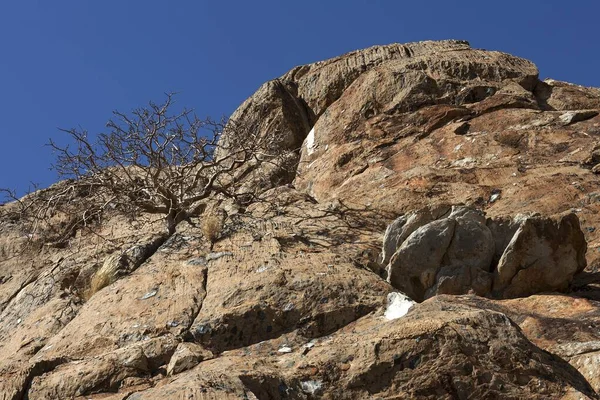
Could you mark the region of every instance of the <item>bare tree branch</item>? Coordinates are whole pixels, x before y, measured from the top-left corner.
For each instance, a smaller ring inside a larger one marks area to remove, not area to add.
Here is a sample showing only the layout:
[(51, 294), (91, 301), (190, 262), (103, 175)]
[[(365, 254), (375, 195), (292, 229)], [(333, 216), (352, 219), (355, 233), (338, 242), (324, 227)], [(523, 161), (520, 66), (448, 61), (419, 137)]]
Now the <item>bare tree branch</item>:
[[(53, 167), (61, 179), (68, 179), (69, 184), (59, 191), (36, 191), (19, 200), (13, 191), (3, 190), (7, 198), (18, 203), (20, 216), (30, 224), (30, 234), (36, 234), (42, 227), (47, 228), (52, 219), (62, 214), (67, 220), (57, 240), (68, 240), (76, 230), (100, 219), (104, 210), (111, 209), (133, 215), (141, 212), (164, 215), (167, 233), (173, 234), (180, 222), (203, 214), (209, 197), (218, 196), (242, 203), (258, 198), (261, 192), (270, 187), (262, 185), (242, 185), (248, 176), (262, 166), (284, 167), (289, 164), (283, 153), (273, 148), (274, 139), (271, 135), (257, 132), (235, 121), (200, 119), (189, 109), (172, 114), (173, 94), (166, 94), (166, 100), (160, 104), (150, 102), (147, 107), (139, 108), (127, 114), (116, 111), (106, 125), (107, 131), (91, 137), (83, 128), (60, 129), (71, 137), (70, 144), (63, 146), (50, 139), (49, 145), (56, 155)], [(228, 140), (221, 140), (225, 132)]]

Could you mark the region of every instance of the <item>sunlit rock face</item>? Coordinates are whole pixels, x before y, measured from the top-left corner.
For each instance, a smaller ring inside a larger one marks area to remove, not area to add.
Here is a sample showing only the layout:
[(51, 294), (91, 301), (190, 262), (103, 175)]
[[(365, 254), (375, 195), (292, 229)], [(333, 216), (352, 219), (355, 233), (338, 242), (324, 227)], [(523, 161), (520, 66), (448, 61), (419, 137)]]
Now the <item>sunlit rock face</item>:
[(415, 211), (400, 217), (387, 227), (384, 237), (382, 260), (385, 264), (387, 280), (394, 286), (418, 301), (440, 294), (461, 294), (474, 293), (480, 296), (502, 298), (523, 297), (542, 292), (563, 291), (568, 288), (575, 274), (585, 269), (587, 245), (577, 215), (572, 213), (553, 219), (534, 215), (518, 215), (512, 218), (486, 218), (482, 211), (462, 206), (440, 206)]
[[(286, 166), (264, 164), (262, 169), (248, 171), (243, 190), (260, 185), (263, 201), (242, 205), (218, 198), (208, 200), (207, 210), (219, 209), (226, 217), (222, 232), (213, 243), (203, 236), (200, 221), (182, 222), (173, 236), (156, 241), (164, 225), (154, 216), (108, 214), (94, 230), (78, 230), (66, 247), (22, 248), (28, 239), (18, 219), (7, 217), (13, 204), (2, 206), (0, 215), (0, 399), (153, 399), (180, 398), (313, 399), (400, 398), (595, 399), (600, 386), (598, 379), (600, 294), (596, 272), (599, 243), (600, 90), (552, 80), (539, 81), (537, 68), (529, 61), (499, 52), (472, 49), (466, 41), (449, 40), (378, 46), (295, 68), (278, 79), (265, 83), (233, 113), (232, 119), (259, 135), (271, 135), (270, 149), (285, 154)], [(114, 279), (90, 296), (86, 286), (99, 271), (110, 272)], [(223, 142), (236, 143), (231, 130), (224, 133)], [(49, 189), (65, 190), (65, 181)]]

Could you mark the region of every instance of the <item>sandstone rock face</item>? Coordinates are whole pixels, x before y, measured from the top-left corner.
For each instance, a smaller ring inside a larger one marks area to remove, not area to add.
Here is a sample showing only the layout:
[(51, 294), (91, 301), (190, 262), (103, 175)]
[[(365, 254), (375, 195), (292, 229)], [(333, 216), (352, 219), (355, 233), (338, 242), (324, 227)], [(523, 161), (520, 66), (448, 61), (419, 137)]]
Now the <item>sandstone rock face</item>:
[(249, 124), (249, 129), (264, 132), (276, 133), (275, 137), (279, 141), (274, 144), (283, 149), (292, 150), (299, 148), (311, 127), (314, 120), (314, 116), (301, 98), (297, 95), (297, 85), (292, 82), (278, 79), (266, 83), (259, 88), (257, 92), (244, 102), (232, 115), (231, 119), (241, 124)]
[(168, 375), (174, 375), (193, 368), (202, 361), (213, 358), (213, 354), (195, 343), (180, 343), (174, 353), (170, 360), (166, 370)]
[(600, 354), (600, 336), (597, 328), (600, 321), (600, 303), (597, 289), (592, 291), (587, 287), (584, 291), (576, 291), (575, 295), (547, 294), (508, 300), (491, 300), (473, 296), (440, 296), (441, 301), (450, 301), (462, 306), (466, 305), (502, 313), (518, 324), (525, 336), (539, 347), (564, 359), (580, 371), (596, 391), (600, 391), (600, 383), (597, 360)]
[(389, 225), (384, 236), (383, 251), (383, 261), (389, 260), (386, 269), (388, 282), (418, 301), (440, 294), (459, 294), (474, 293), (481, 296), (506, 298), (526, 296), (540, 292), (565, 290), (575, 274), (582, 271), (586, 266), (585, 254), (587, 246), (576, 215), (569, 214), (554, 220), (537, 216), (518, 216), (512, 219), (486, 219), (482, 213), (474, 209), (460, 206), (450, 207), (441, 206), (416, 211), (400, 217)]
[[(209, 198), (206, 210), (221, 208), (228, 213), (219, 239), (212, 246), (198, 227), (182, 222), (171, 237), (162, 237), (163, 223), (151, 215), (127, 216), (107, 212), (101, 225), (78, 231), (65, 247), (35, 246), (9, 204), (0, 206), (0, 399), (155, 399), (179, 398), (314, 399), (398, 398), (597, 399), (600, 388), (597, 365), (600, 358), (600, 279), (598, 275), (600, 195), (597, 172), (600, 161), (600, 90), (556, 81), (539, 81), (537, 68), (527, 60), (497, 52), (472, 49), (467, 42), (450, 40), (373, 47), (297, 68), (262, 86), (231, 117), (259, 135), (273, 135), (272, 147), (285, 154), (289, 168), (263, 168), (248, 173), (247, 186), (271, 187), (263, 202), (243, 206)], [(93, 276), (110, 275), (109, 284), (88, 297), (86, 291)], [(221, 140), (236, 143), (229, 131)], [(47, 190), (63, 190), (60, 182)]]
[(596, 88), (588, 88), (566, 82), (558, 81), (551, 79), (547, 79), (536, 86), (536, 93), (538, 98), (540, 98), (548, 109), (561, 111), (568, 110), (573, 110), (600, 109), (600, 89)]
[[(450, 41), (376, 47), (328, 61), (295, 69), (281, 78), (298, 81), (298, 93), (313, 111), (317, 119), (303, 145), (295, 186), (323, 202), (339, 199), (353, 204), (398, 214), (421, 208), (425, 205), (464, 204), (484, 208), (489, 217), (531, 212), (552, 215), (575, 210), (583, 223), (593, 226), (598, 223), (597, 178), (590, 170), (600, 163), (592, 154), (598, 147), (600, 90), (550, 80), (538, 81), (536, 67), (527, 61), (504, 54), (470, 49), (466, 43)], [(318, 87), (335, 88), (330, 96), (317, 101), (313, 82), (321, 82)], [(594, 228), (585, 234), (589, 241), (598, 246), (598, 230)], [(595, 260), (600, 253), (588, 252), (589, 261)]]

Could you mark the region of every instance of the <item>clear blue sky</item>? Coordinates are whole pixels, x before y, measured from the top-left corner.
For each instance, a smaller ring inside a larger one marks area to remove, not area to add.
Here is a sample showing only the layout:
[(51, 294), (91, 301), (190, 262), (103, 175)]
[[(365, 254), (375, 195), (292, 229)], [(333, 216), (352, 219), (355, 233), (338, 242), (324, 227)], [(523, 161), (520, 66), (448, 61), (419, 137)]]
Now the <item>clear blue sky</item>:
[(569, 81), (588, 86), (600, 86), (600, 33), (598, 29), (600, 0), (443, 1), (311, 0), (300, 1), (102, 0), (16, 0), (1, 2), (0, 15), (0, 187), (13, 187), (23, 192), (31, 181), (47, 186), (56, 180), (54, 172), (47, 170), (54, 157), (45, 145), (48, 139), (66, 137), (57, 128), (83, 127), (92, 132), (101, 131), (114, 108), (126, 112), (151, 100), (161, 100), (163, 92), (178, 91), (177, 104), (195, 109), (199, 115), (217, 117), (228, 115), (264, 82), (280, 75), (295, 66), (332, 57), (353, 50), (373, 45), (434, 39), (466, 39), (473, 47), (504, 51), (530, 59), (537, 64), (542, 76)]

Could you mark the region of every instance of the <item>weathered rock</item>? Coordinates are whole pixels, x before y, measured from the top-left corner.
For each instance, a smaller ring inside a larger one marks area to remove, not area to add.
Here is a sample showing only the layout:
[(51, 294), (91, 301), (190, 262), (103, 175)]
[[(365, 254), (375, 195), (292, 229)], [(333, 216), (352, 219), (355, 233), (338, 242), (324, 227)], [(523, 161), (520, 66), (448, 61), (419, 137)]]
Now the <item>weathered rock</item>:
[(547, 79), (538, 83), (534, 92), (542, 104), (551, 110), (561, 110), (559, 111), (573, 110), (600, 109), (600, 89), (596, 88), (589, 88), (574, 84), (551, 79)]
[(238, 189), (238, 193), (252, 193), (254, 188), (258, 186), (264, 190), (290, 183), (294, 179), (296, 166), (299, 160), (298, 150), (314, 122), (314, 115), (303, 99), (297, 95), (297, 83), (281, 79), (275, 79), (264, 84), (231, 115), (230, 121), (225, 129), (215, 156), (224, 157), (233, 150), (247, 145), (247, 143), (238, 143), (236, 137), (241, 136), (239, 131), (249, 132), (268, 138), (262, 149), (265, 155), (260, 160), (256, 159), (246, 163), (243, 182)]
[[(553, 81), (539, 82), (537, 68), (529, 61), (501, 53), (472, 49), (464, 40), (377, 46), (295, 69), (264, 85), (231, 116), (256, 134), (273, 136), (270, 145), (285, 156), (290, 168), (247, 167), (243, 190), (275, 186), (259, 204), (241, 205), (221, 199), (208, 199), (207, 207), (220, 207), (227, 215), (219, 240), (210, 249), (198, 228), (184, 221), (161, 247), (140, 251), (164, 228), (158, 218), (141, 213), (133, 219), (109, 211), (93, 235), (82, 229), (64, 247), (25, 247), (30, 241), (10, 205), (0, 206), (0, 398), (158, 399), (173, 398), (478, 398), (598, 398), (588, 385), (600, 391), (597, 375), (599, 304), (580, 298), (600, 294), (572, 280), (576, 294), (493, 300), (475, 296), (439, 296), (416, 305), (381, 277), (387, 274), (377, 262), (384, 230), (399, 214), (405, 214), (388, 228), (380, 260), (397, 266), (386, 278), (413, 296), (425, 298), (441, 293), (474, 293), (503, 298), (564, 289), (584, 263), (583, 234), (588, 241), (588, 271), (595, 271), (600, 253), (600, 196), (593, 168), (599, 162), (600, 90)], [(110, 254), (116, 255), (106, 269), (118, 278), (85, 302), (84, 290)], [(580, 217), (546, 218), (570, 211)], [(228, 130), (221, 143), (236, 143)], [(117, 261), (128, 248), (127, 263)], [(523, 218), (500, 217), (523, 212)], [(67, 183), (60, 183), (47, 190), (59, 190)], [(465, 204), (473, 207), (450, 207), (446, 204)], [(426, 212), (409, 213), (427, 206)]]
[(394, 254), (387, 269), (388, 281), (395, 287), (403, 291), (410, 297), (421, 302), (425, 297), (425, 292), (435, 284), (438, 272), (441, 267), (444, 256), (454, 235), (456, 224), (455, 219), (442, 219), (425, 225), (413, 232)]
[(451, 210), (450, 206), (443, 205), (433, 209), (427, 208), (422, 210), (422, 212), (406, 214), (398, 218), (387, 227), (384, 235), (381, 264), (387, 265), (391, 258), (398, 248), (406, 239), (410, 235), (418, 228), (428, 223), (441, 218), (445, 215), (449, 214)]
[[(452, 305), (442, 300), (432, 299), (414, 307), (404, 318), (383, 323), (367, 317), (316, 345), (303, 360), (296, 361), (297, 369), (305, 373), (304, 378), (323, 382), (326, 393), (332, 393), (331, 398), (345, 398), (384, 397), (396, 394), (410, 398), (442, 398), (446, 396), (460, 398), (486, 398), (507, 396), (530, 398), (556, 396), (561, 391), (552, 387), (559, 381), (576, 381), (575, 390), (589, 396), (595, 395), (574, 368), (570, 368), (560, 359), (538, 350), (525, 339), (519, 330), (505, 315), (460, 305)], [(318, 372), (311, 377), (308, 366), (314, 366)], [(558, 375), (535, 372), (553, 369)], [(366, 347), (351, 343), (355, 341), (370, 344)]]
[[(324, 152), (362, 137), (369, 140), (375, 140), (387, 136), (389, 132), (401, 130), (386, 126), (378, 126), (382, 118), (394, 118), (398, 127), (405, 127), (411, 118), (410, 111), (416, 111), (425, 106), (445, 105), (454, 103), (458, 106), (479, 102), (494, 94), (498, 88), (515, 83), (531, 90), (537, 78), (537, 69), (529, 62), (500, 53), (481, 52), (476, 50), (465, 51), (465, 43), (443, 42), (437, 45), (425, 46), (414, 45), (420, 50), (394, 53), (394, 57), (370, 66), (359, 74), (334, 103), (330, 105), (325, 113), (314, 112), (320, 116), (313, 129), (312, 148), (317, 148), (321, 151), (303, 151), (300, 174), (295, 183), (302, 188), (311, 188), (318, 198), (321, 190), (314, 187), (315, 183), (328, 177), (312, 175), (320, 168), (305, 167), (322, 158)], [(454, 106), (454, 116), (447, 108), (436, 118), (427, 118), (412, 124), (418, 131), (427, 133), (455, 119), (469, 115), (469, 110)], [(472, 76), (478, 76), (477, 86), (473, 86)], [(429, 125), (429, 121), (437, 120), (437, 125)], [(505, 97), (515, 97), (506, 92)], [(388, 137), (395, 137), (396, 132)], [(309, 147), (306, 141), (305, 148)]]
[(366, 316), (332, 335), (319, 339), (288, 353), (281, 353), (271, 350), (280, 347), (275, 343), (266, 342), (242, 349), (229, 352), (216, 359), (206, 361), (159, 386), (144, 391), (131, 398), (156, 399), (186, 395), (219, 398), (291, 398), (306, 399), (315, 396), (328, 399), (383, 398), (393, 396), (419, 399), (440, 398), (536, 398), (561, 397), (568, 393), (577, 394), (582, 398), (595, 398), (594, 392), (580, 374), (563, 360), (533, 346), (504, 314), (436, 299), (415, 306), (405, 317), (388, 321), (379, 314)]
[(333, 253), (309, 252), (295, 256), (285, 251), (280, 241), (274, 238), (263, 238), (260, 242), (253, 241), (250, 235), (236, 235), (229, 239), (221, 242), (221, 246), (233, 246), (235, 242), (247, 242), (248, 246), (241, 252), (234, 252), (231, 257), (215, 260), (208, 267), (207, 294), (201, 310), (190, 329), (196, 341), (217, 352), (248, 345), (276, 337), (292, 330), (300, 329), (305, 337), (318, 337), (330, 333), (380, 306), (391, 288), (370, 271), (360, 270)]
[[(480, 60), (475, 53), (469, 53), (470, 48), (467, 41), (448, 40), (444, 41), (431, 41), (383, 46), (376, 46), (363, 50), (353, 52), (329, 60), (295, 68), (281, 78), (297, 82), (299, 96), (303, 98), (318, 117), (348, 89), (353, 82), (365, 72), (391, 61), (404, 61), (408, 64), (415, 65), (415, 69), (419, 69), (419, 61), (430, 59), (428, 67), (438, 68), (451, 76), (470, 79), (474, 76), (497, 79), (514, 79), (532, 89), (537, 73), (534, 65), (527, 61), (496, 52), (481, 52), (489, 60), (486, 66), (476, 63)], [(444, 63), (446, 55), (450, 58), (463, 55), (464, 65)]]
[[(147, 243), (137, 244), (123, 251), (117, 251), (105, 258), (104, 262), (98, 270), (94, 272), (94, 277), (101, 277), (104, 281), (105, 285), (112, 283), (122, 276), (126, 276), (134, 271), (153, 254), (164, 243), (167, 238), (163, 235), (159, 235), (149, 238)], [(78, 278), (82, 277), (80, 272)], [(89, 280), (94, 279), (89, 277)]]
[(166, 369), (167, 375), (173, 375), (191, 369), (201, 362), (210, 359), (214, 357), (211, 352), (196, 344), (192, 343), (180, 343), (174, 353)]
[(569, 111), (559, 116), (560, 121), (564, 124), (569, 125), (581, 121), (592, 118), (598, 115), (600, 112), (593, 110), (581, 110), (579, 111)]
[(137, 342), (170, 334), (178, 335), (189, 327), (201, 307), (205, 294), (205, 268), (173, 264), (169, 265), (167, 260), (156, 255), (151, 262), (145, 264), (133, 274), (116, 282), (102, 292), (102, 296), (93, 296), (72, 321), (49, 341), (45, 349), (37, 355), (46, 358), (54, 358), (58, 355), (79, 358), (103, 353), (107, 351), (127, 346)]
[(587, 249), (587, 245), (576, 214), (569, 214), (556, 221), (546, 218), (536, 217), (528, 218), (523, 221), (505, 250), (498, 264), (494, 281), (494, 292), (503, 292), (503, 297), (516, 297), (525, 296), (545, 291), (558, 291), (565, 290), (576, 273), (582, 271), (586, 265), (585, 254)]
[(94, 358), (62, 364), (43, 375), (33, 378), (28, 394), (29, 399), (71, 398), (97, 391), (114, 391), (119, 387), (122, 381), (129, 377), (147, 375), (149, 371), (147, 359), (140, 345), (123, 349)]
[(6, 333), (6, 337), (0, 342), (0, 353), (4, 355), (0, 360), (0, 371), (11, 366), (20, 365), (25, 363), (45, 346), (48, 340), (58, 333), (70, 320), (75, 317), (80, 306), (75, 303), (72, 298), (54, 298), (47, 303), (37, 308), (10, 331)]
[(597, 371), (598, 366), (597, 362), (600, 351), (600, 335), (597, 328), (600, 323), (600, 312), (599, 303), (595, 300), (589, 300), (579, 296), (598, 294), (597, 289), (592, 292), (587, 291), (579, 292), (574, 296), (555, 294), (536, 295), (525, 298), (498, 301), (472, 296), (442, 296), (441, 300), (451, 302), (504, 313), (517, 323), (526, 337), (539, 347), (568, 361), (584, 376), (596, 391), (600, 391), (600, 380)]
[(565, 291), (576, 272), (582, 271), (586, 265), (585, 255), (587, 246), (576, 215), (571, 213), (555, 221), (548, 218), (519, 216), (511, 221), (487, 219), (478, 211), (464, 207), (453, 207), (451, 213), (444, 213), (449, 208), (439, 207), (434, 210), (427, 208), (400, 217), (389, 226), (385, 236), (383, 249), (384, 261), (396, 243), (396, 248), (386, 268), (388, 280), (392, 285), (418, 301), (439, 294), (463, 294), (467, 293), (504, 298), (526, 296), (545, 291)]
[[(331, 98), (322, 97), (323, 105), (309, 99), (307, 103), (319, 117), (303, 147), (299, 172), (293, 184), (321, 201), (337, 199), (398, 214), (427, 205), (464, 203), (487, 207), (488, 215), (495, 216), (525, 212), (540, 212), (546, 216), (568, 211), (575, 204), (587, 204), (587, 193), (597, 185), (587, 169), (576, 166), (585, 163), (596, 144), (600, 124), (592, 113), (599, 111), (599, 90), (554, 82), (550, 84), (534, 80), (537, 72), (521, 60), (503, 59), (504, 54), (473, 51), (463, 43), (439, 43), (437, 52), (433, 46), (415, 46), (418, 50), (410, 57), (404, 57), (402, 47), (388, 47), (359, 52), (313, 66), (300, 67), (286, 75), (285, 79), (300, 76), (298, 94), (307, 98), (316, 96), (311, 79), (335, 90)], [(492, 71), (503, 71), (485, 75), (475, 72), (476, 79), (454, 72), (453, 67), (468, 59), (475, 65), (488, 65)], [(457, 86), (440, 84), (437, 88), (454, 94), (436, 95), (433, 85), (420, 86), (420, 71), (437, 81), (443, 81), (445, 75), (461, 77)], [(599, 205), (594, 203), (577, 211), (585, 220), (595, 220)], [(566, 111), (587, 117), (566, 126), (560, 118)], [(406, 79), (398, 84), (402, 62), (407, 66), (416, 60), (423, 60), (419, 67), (405, 69)], [(498, 190), (502, 195), (489, 203), (492, 188)], [(455, 135), (456, 127), (469, 125), (466, 133)], [(436, 56), (449, 64), (445, 67), (438, 67)], [(348, 79), (337, 79), (339, 73), (348, 73)], [(541, 95), (545, 86), (549, 87), (548, 98)], [(410, 92), (413, 84), (425, 91)], [(420, 108), (406, 112), (411, 103)], [(429, 95), (434, 104), (424, 105)], [(590, 252), (587, 256), (595, 259), (599, 254)], [(587, 235), (596, 241), (598, 232)], [(358, 54), (367, 60), (363, 67)], [(564, 104), (559, 107), (559, 96)], [(546, 100), (555, 105), (549, 107)]]
[[(302, 99), (297, 93), (297, 88), (294, 83), (283, 79), (275, 79), (264, 84), (232, 114), (231, 119), (237, 124), (248, 130), (272, 134), (275, 140), (273, 146), (282, 150), (296, 150), (301, 144), (310, 129), (314, 118)], [(235, 140), (226, 131), (222, 147), (227, 147), (227, 143)]]

